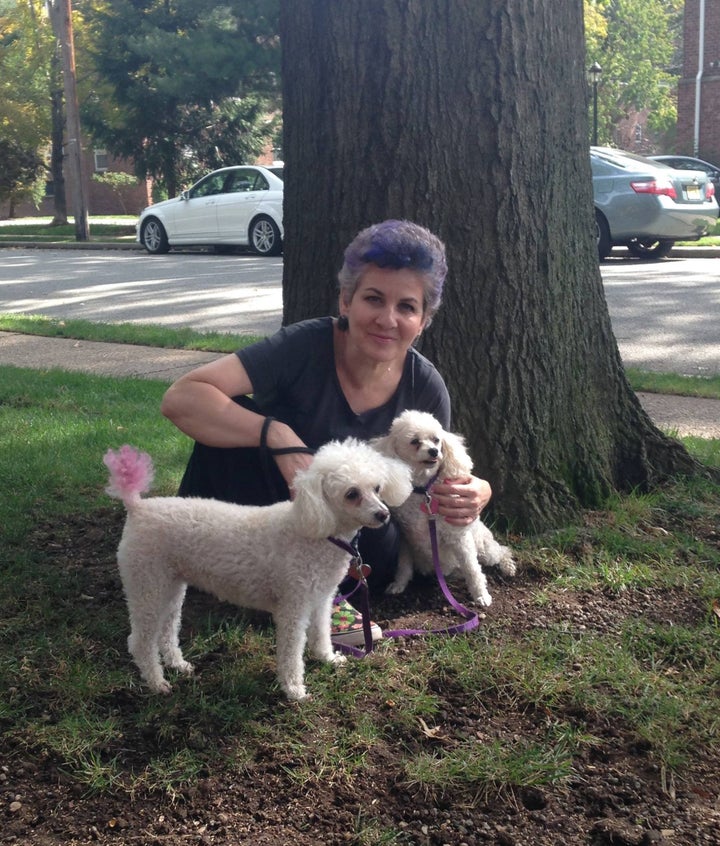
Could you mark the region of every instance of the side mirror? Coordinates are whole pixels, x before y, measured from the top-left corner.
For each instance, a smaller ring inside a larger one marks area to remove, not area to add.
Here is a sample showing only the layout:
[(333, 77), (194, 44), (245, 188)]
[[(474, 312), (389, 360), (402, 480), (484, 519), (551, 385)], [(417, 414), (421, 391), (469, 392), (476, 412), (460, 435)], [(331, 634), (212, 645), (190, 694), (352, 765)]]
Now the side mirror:
[(188, 200), (189, 198), (189, 191), (185, 190), (180, 193), (180, 199), (184, 200)]

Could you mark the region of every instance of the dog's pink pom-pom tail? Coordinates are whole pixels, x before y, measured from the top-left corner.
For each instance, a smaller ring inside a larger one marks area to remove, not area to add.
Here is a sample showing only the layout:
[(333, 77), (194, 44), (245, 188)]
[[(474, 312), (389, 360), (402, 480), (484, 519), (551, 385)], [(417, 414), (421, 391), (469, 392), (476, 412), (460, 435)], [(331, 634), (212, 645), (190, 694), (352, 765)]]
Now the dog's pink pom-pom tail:
[(102, 460), (110, 472), (110, 479), (106, 491), (110, 496), (120, 499), (127, 505), (139, 500), (141, 494), (148, 491), (154, 477), (154, 470), (150, 456), (128, 445), (124, 445), (117, 451), (109, 449)]

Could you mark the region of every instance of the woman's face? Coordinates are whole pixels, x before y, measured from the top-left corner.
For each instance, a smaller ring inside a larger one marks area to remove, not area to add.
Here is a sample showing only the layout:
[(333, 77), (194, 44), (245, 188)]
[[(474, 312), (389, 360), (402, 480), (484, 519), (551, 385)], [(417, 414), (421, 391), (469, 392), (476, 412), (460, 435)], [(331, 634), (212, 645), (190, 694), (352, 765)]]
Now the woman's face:
[(422, 276), (413, 270), (403, 269), (379, 268), (371, 264), (361, 278), (349, 304), (340, 302), (340, 313), (348, 317), (348, 339), (372, 360), (389, 361), (405, 356), (409, 347), (427, 323), (424, 311), (424, 288)]

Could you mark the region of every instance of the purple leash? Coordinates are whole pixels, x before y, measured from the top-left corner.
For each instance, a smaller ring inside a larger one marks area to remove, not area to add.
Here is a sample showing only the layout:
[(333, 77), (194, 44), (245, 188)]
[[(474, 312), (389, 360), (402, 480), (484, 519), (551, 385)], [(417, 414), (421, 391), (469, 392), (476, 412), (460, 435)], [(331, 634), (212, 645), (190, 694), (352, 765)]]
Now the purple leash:
[(346, 644), (333, 644), (337, 650), (355, 657), (361, 658), (373, 651), (374, 646), (372, 637), (369, 602), (369, 592), (366, 577), (370, 570), (369, 566), (364, 564), (357, 547), (357, 535), (350, 543), (334, 537), (326, 538), (332, 543), (350, 554), (351, 558), (348, 570), (357, 575), (358, 583), (348, 594), (341, 596), (342, 599), (347, 600), (359, 590), (360, 594), (359, 610), (362, 620), (365, 650)]
[[(479, 615), (458, 602), (454, 597), (448, 587), (441, 568), (437, 537), (436, 515), (430, 510), (431, 498), (427, 490), (422, 490), (426, 498), (428, 517), (428, 527), (434, 568), (437, 579), (446, 600), (459, 615), (465, 618), (465, 622), (449, 627), (437, 629), (400, 629), (383, 632), (383, 638), (411, 637), (432, 634), (456, 635), (475, 629), (479, 624)], [(336, 648), (355, 657), (363, 657), (373, 651), (374, 646), (371, 631), (368, 585), (366, 579), (367, 565), (364, 565), (356, 546), (332, 537), (327, 539), (351, 555), (350, 568), (355, 568), (358, 575), (358, 584), (346, 595), (341, 598), (346, 600), (360, 590), (359, 610), (362, 616), (365, 645), (365, 651), (348, 645), (336, 644)]]
[[(383, 632), (383, 638), (393, 638), (415, 636), (431, 634), (443, 634), (454, 635), (469, 631), (479, 626), (479, 618), (478, 614), (465, 607), (455, 599), (448, 587), (440, 565), (437, 537), (436, 516), (429, 512), (428, 517), (428, 525), (435, 573), (445, 598), (456, 612), (466, 619), (464, 623), (440, 629), (401, 629)], [(426, 492), (426, 497), (429, 502), (430, 497)]]

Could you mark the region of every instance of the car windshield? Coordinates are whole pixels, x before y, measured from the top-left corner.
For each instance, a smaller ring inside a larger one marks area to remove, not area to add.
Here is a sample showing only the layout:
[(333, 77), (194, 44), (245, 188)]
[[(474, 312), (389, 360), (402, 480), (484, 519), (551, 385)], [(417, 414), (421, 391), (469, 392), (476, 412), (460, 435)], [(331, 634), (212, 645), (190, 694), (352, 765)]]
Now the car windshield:
[(624, 151), (617, 151), (611, 148), (601, 148), (593, 147), (590, 152), (596, 158), (626, 170), (635, 171), (639, 169), (672, 169), (671, 166), (659, 161), (650, 160), (645, 157)]

